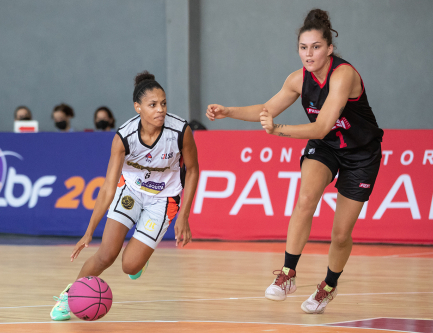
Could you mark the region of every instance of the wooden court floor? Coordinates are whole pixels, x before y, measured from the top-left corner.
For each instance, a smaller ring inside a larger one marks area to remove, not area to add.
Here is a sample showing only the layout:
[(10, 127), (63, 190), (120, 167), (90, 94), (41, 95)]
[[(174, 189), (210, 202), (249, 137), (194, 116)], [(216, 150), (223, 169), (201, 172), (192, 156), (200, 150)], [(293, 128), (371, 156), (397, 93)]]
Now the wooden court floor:
[(147, 272), (139, 279), (133, 282), (122, 272), (120, 258), (100, 276), (112, 287), (114, 301), (111, 310), (104, 318), (95, 322), (85, 322), (73, 317), (67, 322), (51, 322), (49, 314), (54, 302), (52, 296), (58, 296), (68, 283), (73, 282), (85, 259), (97, 250), (96, 244), (84, 250), (77, 261), (72, 263), (68, 260), (73, 245), (0, 245), (0, 332), (184, 332), (318, 332), (389, 332), (393, 331), (433, 333), (433, 247), (392, 246), (376, 245), (355, 245), (350, 259), (339, 281), (338, 295), (328, 306), (323, 315), (309, 315), (302, 312), (300, 305), (315, 289), (326, 273), (328, 243), (308, 243), (298, 266), (297, 291), (284, 302), (273, 302), (264, 298), (264, 291), (274, 278), (272, 271), (282, 267), (285, 243), (194, 242), (183, 249), (177, 249), (172, 241), (162, 243), (152, 257)]

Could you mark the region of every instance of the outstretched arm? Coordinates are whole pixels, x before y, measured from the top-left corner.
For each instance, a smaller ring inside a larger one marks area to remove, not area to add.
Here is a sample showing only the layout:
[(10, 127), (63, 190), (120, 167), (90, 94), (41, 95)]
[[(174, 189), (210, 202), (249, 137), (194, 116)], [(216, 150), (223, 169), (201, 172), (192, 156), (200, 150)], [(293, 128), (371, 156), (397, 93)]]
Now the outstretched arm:
[(315, 122), (306, 124), (296, 125), (288, 125), (274, 124), (272, 114), (264, 107), (259, 117), (262, 125), (268, 134), (272, 134), (280, 136), (301, 139), (323, 139), (331, 130), (337, 120), (341, 115), (344, 109), (348, 99), (354, 88), (359, 82), (359, 76), (350, 66), (341, 66), (335, 70), (330, 79), (330, 90), (325, 102)]
[(260, 122), (260, 114), (265, 107), (270, 112), (273, 117), (277, 116), (294, 103), (301, 94), (303, 76), (302, 69), (291, 74), (286, 80), (281, 90), (268, 101), (264, 104), (241, 107), (227, 107), (217, 104), (210, 104), (207, 109), (206, 115), (211, 121), (228, 117), (230, 118), (253, 122)]
[(88, 247), (88, 245), (92, 239), (93, 234), (100, 221), (104, 216), (114, 197), (118, 181), (120, 177), (125, 156), (125, 151), (124, 146), (119, 136), (115, 135), (112, 143), (111, 154), (104, 183), (101, 188), (98, 194), (93, 212), (86, 232), (82, 238), (76, 245), (71, 255), (71, 261), (77, 258), (79, 254), (84, 247)]
[(192, 131), (189, 126), (185, 131), (183, 143), (182, 154), (186, 169), (185, 184), (182, 204), (174, 227), (176, 240), (176, 246), (180, 243), (182, 243), (182, 247), (186, 245), (191, 239), (191, 233), (188, 220), (199, 177), (199, 168), (197, 154), (197, 150)]

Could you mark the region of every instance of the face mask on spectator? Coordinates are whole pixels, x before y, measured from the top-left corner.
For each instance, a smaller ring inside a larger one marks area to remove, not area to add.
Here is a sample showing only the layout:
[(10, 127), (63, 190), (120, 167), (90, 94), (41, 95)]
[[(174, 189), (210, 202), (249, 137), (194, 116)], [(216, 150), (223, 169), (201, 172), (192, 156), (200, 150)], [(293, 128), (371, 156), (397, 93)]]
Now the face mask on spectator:
[(65, 130), (67, 127), (67, 123), (64, 119), (64, 121), (55, 122), (55, 126), (59, 129), (61, 130)]
[(23, 116), (25, 117), (21, 117), (19, 120), (23, 121), (27, 120), (31, 120), (32, 119), (28, 116)]
[(99, 129), (105, 130), (109, 125), (109, 122), (105, 120), (101, 120), (97, 122), (96, 123), (96, 128)]

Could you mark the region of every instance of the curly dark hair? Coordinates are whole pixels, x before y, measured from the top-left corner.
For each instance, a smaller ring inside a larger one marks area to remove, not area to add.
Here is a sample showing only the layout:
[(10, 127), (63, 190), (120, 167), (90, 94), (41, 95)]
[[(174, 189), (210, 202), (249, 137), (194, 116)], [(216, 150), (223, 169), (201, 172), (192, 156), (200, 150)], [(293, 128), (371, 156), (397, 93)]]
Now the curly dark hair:
[(138, 74), (137, 74), (134, 80), (135, 84), (135, 88), (133, 94), (133, 102), (135, 102), (140, 103), (142, 96), (146, 94), (147, 91), (152, 90), (156, 88), (160, 89), (164, 91), (164, 90), (160, 84), (156, 81), (155, 80), (155, 75), (151, 74), (146, 70), (142, 72)]
[[(308, 31), (315, 30), (322, 31), (323, 37), (326, 41), (328, 46), (333, 43), (332, 31), (336, 33), (336, 37), (338, 37), (338, 32), (333, 29), (330, 21), (328, 12), (320, 9), (312, 9), (307, 15), (304, 21), (303, 26), (299, 29), (298, 34), (298, 44), (299, 42), (300, 36), (303, 32)], [(330, 54), (334, 56), (334, 53)], [(335, 44), (334, 47), (336, 49)]]

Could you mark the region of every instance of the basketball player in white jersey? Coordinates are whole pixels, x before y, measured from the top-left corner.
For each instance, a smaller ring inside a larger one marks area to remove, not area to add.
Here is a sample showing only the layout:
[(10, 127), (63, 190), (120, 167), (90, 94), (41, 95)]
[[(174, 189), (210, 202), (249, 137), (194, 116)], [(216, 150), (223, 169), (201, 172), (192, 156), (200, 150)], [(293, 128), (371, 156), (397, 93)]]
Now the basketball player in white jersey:
[[(101, 244), (97, 252), (86, 261), (77, 277), (98, 276), (113, 263), (119, 254), (128, 231), (135, 226), (135, 232), (122, 254), (122, 270), (132, 279), (138, 278), (144, 270), (152, 254), (164, 235), (171, 221), (179, 210), (181, 192), (184, 190), (183, 201), (174, 228), (177, 245), (185, 246), (191, 239), (191, 234), (188, 219), (199, 176), (197, 151), (192, 132), (186, 121), (175, 115), (167, 113), (166, 98), (165, 92), (153, 75), (146, 71), (136, 76), (133, 96), (134, 108), (138, 115), (129, 120), (119, 128), (113, 142), (105, 181), (99, 192), (91, 219), (85, 234), (75, 247), (71, 256), (71, 261), (77, 258), (83, 248), (88, 247), (95, 229), (109, 208)], [(50, 314), (53, 320), (67, 320), (71, 318), (68, 303), (68, 293), (71, 283), (60, 295)]]

